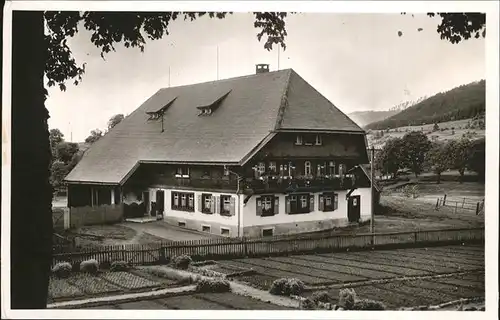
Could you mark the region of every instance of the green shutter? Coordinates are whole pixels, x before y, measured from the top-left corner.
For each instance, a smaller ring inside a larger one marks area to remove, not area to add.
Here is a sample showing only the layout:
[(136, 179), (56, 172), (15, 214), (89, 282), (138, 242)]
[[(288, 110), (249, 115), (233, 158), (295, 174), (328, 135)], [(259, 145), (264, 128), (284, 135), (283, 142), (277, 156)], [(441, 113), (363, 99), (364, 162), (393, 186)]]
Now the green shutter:
[(210, 198), (211, 196), (211, 201), (210, 205), (211, 213), (215, 213), (216, 211), (216, 205), (215, 196), (211, 195)]
[(220, 196), (214, 196), (215, 204), (215, 212), (213, 213), (220, 214), (220, 207), (221, 207), (220, 205), (221, 201)]
[(336, 194), (333, 194), (333, 198), (332, 201), (333, 199), (334, 210), (337, 210), (338, 208), (338, 194), (334, 193)]
[(199, 194), (197, 196), (197, 201), (198, 211), (201, 212), (202, 212), (203, 206), (202, 200), (202, 196), (203, 195)]
[(291, 209), (290, 199), (289, 196), (287, 196), (285, 197), (286, 207), (286, 212), (287, 214), (290, 213)]

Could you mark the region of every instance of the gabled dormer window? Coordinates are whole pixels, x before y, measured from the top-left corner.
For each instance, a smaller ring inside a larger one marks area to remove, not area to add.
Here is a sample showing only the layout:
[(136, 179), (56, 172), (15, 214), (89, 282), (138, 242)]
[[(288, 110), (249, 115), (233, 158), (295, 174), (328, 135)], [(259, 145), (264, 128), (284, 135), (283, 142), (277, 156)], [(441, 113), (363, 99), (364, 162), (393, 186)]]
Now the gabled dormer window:
[(175, 177), (178, 178), (189, 178), (189, 168), (187, 167), (178, 167), (176, 171), (176, 173)]
[(316, 140), (315, 144), (318, 145), (322, 145), (322, 139), (321, 135), (317, 134), (319, 135), (316, 135)]
[(297, 135), (296, 138), (295, 145), (302, 145), (303, 143), (302, 135)]

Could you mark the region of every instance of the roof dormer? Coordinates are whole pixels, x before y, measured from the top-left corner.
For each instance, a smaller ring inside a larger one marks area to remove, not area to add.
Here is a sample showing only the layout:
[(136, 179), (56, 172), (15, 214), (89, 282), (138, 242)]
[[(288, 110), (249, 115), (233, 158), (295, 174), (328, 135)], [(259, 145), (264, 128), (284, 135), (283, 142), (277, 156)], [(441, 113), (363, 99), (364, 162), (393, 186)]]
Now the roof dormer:
[(213, 101), (205, 105), (199, 106), (197, 106), (197, 109), (200, 110), (198, 116), (208, 116), (215, 112), (219, 107), (222, 101), (230, 94), (231, 90), (229, 90), (217, 98)]

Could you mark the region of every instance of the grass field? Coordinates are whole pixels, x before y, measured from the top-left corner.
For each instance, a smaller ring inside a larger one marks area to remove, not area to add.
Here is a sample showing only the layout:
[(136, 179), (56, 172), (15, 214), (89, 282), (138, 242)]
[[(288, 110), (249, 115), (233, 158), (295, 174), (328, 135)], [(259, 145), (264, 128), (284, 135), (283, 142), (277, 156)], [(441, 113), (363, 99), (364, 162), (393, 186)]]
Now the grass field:
[[(463, 298), (476, 297), (484, 297), (484, 247), (473, 245), (454, 246), (389, 250), (385, 251), (369, 251), (262, 258), (240, 259), (218, 261), (218, 264), (229, 269), (233, 266), (255, 270), (257, 274), (235, 277), (235, 281), (240, 281), (263, 290), (268, 290), (273, 281), (283, 277), (300, 279), (312, 289), (307, 295), (314, 291), (314, 287), (323, 285), (352, 286), (361, 298), (380, 300), (391, 308), (438, 304)], [(328, 290), (334, 300), (338, 298), (338, 288)], [(365, 284), (372, 280), (382, 280), (383, 283)], [(401, 281), (402, 277), (408, 280)], [(425, 276), (425, 279), (417, 279)]]

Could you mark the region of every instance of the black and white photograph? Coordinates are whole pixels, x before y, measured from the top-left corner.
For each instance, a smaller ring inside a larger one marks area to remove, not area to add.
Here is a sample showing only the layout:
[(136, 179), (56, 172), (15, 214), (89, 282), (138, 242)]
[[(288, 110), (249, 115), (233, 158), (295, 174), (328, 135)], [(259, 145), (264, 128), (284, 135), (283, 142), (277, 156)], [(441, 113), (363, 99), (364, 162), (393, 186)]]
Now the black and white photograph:
[(159, 1), (7, 1), (3, 10), (2, 141), (2, 318), (165, 318), (384, 319), (392, 317), (478, 319), (498, 319), (498, 245), (499, 119), (498, 81), (499, 3), (495, 1), (394, 2), (374, 1), (221, 2)]

